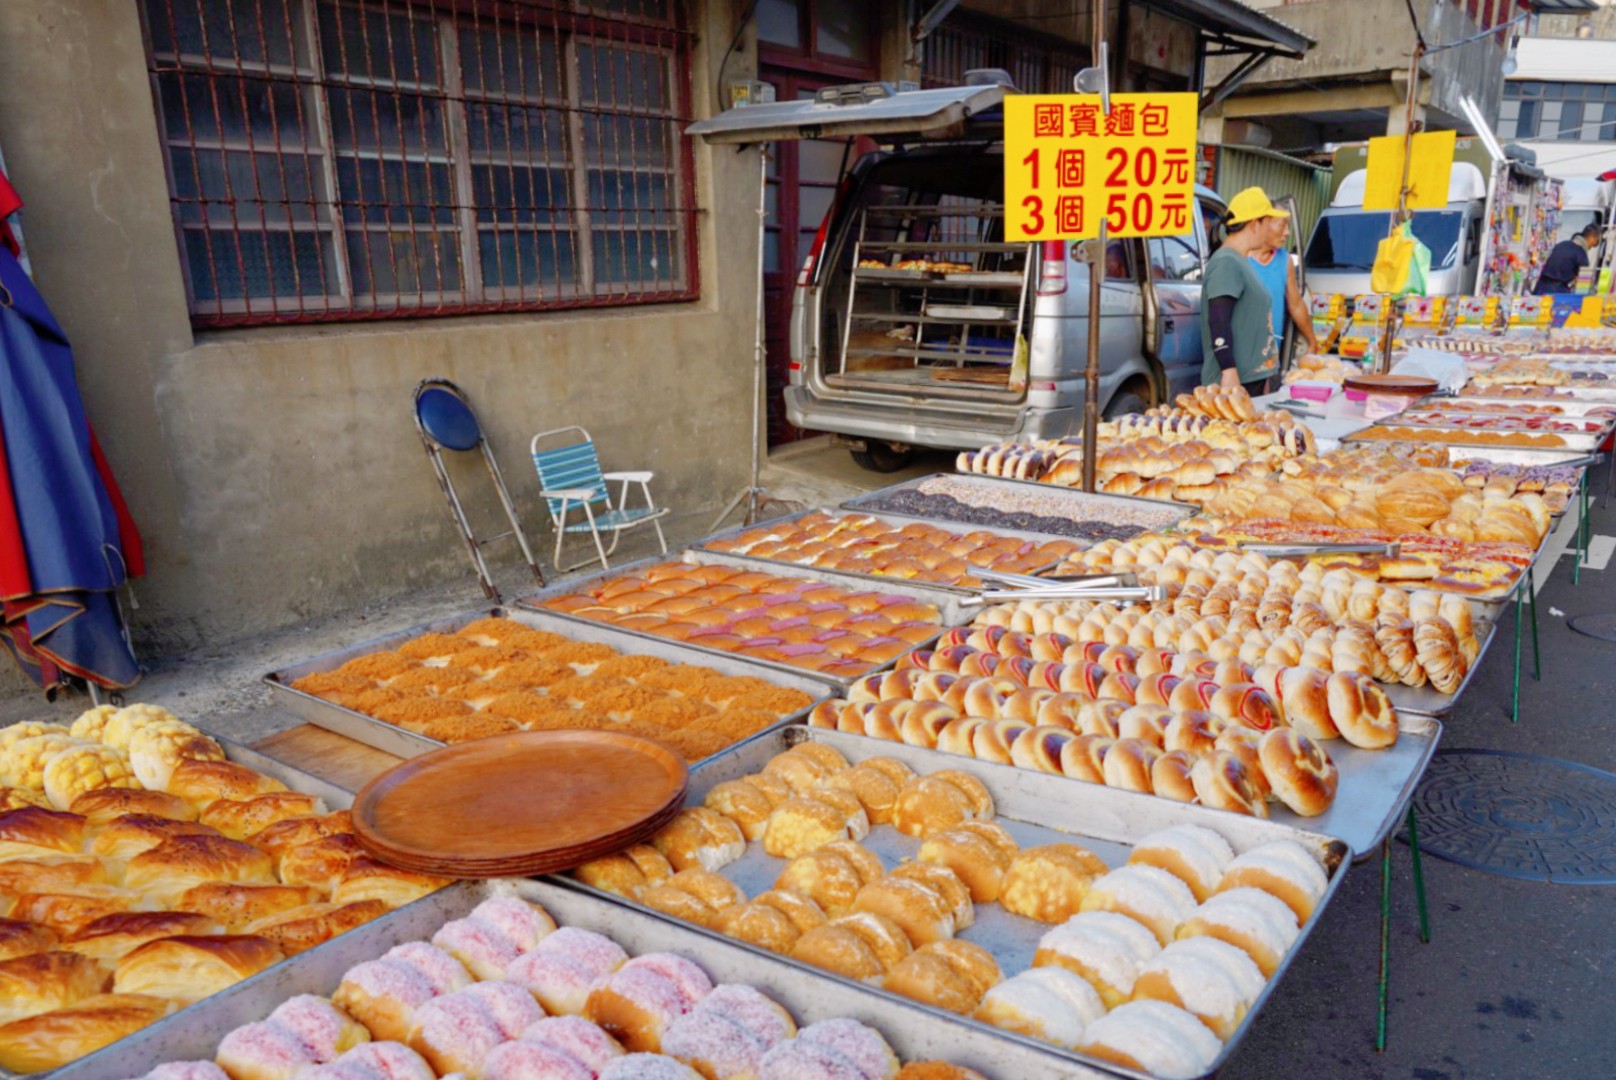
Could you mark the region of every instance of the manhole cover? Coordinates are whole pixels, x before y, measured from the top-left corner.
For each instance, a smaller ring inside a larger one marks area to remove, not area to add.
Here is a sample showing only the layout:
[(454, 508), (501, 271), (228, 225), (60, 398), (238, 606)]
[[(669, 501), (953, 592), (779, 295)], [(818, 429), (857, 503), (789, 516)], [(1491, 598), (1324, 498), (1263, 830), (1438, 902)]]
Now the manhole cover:
[(1556, 758), (1489, 750), (1456, 750), (1437, 753), (1415, 795), (1422, 851), (1462, 865), (1511, 878), (1588, 885), (1616, 884), (1616, 774)]
[(1616, 613), (1595, 613), (1576, 617), (1568, 621), (1568, 626), (1575, 632), (1601, 640), (1616, 642)]

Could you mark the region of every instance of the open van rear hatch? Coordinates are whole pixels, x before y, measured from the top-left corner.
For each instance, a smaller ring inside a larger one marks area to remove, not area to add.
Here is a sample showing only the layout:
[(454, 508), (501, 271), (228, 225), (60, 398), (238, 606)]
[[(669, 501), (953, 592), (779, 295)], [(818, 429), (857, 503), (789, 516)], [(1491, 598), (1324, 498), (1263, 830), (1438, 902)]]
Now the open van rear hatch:
[(1009, 88), (1000, 84), (900, 91), (887, 84), (862, 84), (857, 87), (828, 87), (814, 100), (780, 102), (735, 108), (689, 126), (686, 133), (700, 136), (712, 143), (737, 144), (806, 139), (868, 136), (884, 143), (961, 137), (970, 119), (999, 108)]

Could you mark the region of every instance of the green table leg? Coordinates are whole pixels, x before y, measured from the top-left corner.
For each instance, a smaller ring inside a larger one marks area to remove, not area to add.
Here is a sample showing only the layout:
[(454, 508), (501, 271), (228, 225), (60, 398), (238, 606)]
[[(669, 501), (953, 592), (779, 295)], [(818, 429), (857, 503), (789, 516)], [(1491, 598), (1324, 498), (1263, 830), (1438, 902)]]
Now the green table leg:
[(1419, 918), (1420, 936), (1421, 943), (1429, 944), (1431, 937), (1427, 901), (1417, 829), (1417, 817), (1415, 809), (1411, 803), (1407, 816), (1408, 837), (1412, 858), (1412, 866)]
[(1584, 469), (1579, 487), (1579, 495), (1580, 515), (1578, 525), (1576, 556), (1573, 573), (1573, 584), (1580, 584), (1580, 571), (1584, 560), (1588, 538), (1587, 530), (1588, 520), (1588, 470)]
[(1535, 580), (1535, 568), (1528, 567), (1528, 596), (1531, 606), (1531, 623), (1534, 660), (1534, 679), (1541, 682), (1541, 659), (1539, 643), (1538, 603), (1536, 599)]
[(1518, 723), (1520, 715), (1521, 672), (1523, 649), (1523, 599), (1520, 590), (1526, 585), (1524, 581), (1518, 586), (1515, 599), (1514, 626), (1514, 655), (1512, 685), (1512, 699), (1511, 722)]
[(1376, 1039), (1375, 1046), (1376, 1052), (1383, 1052), (1387, 1043), (1387, 1025), (1389, 1001), (1389, 960), (1391, 873), (1390, 840), (1389, 836), (1383, 844), (1381, 855), (1381, 893), (1380, 958)]

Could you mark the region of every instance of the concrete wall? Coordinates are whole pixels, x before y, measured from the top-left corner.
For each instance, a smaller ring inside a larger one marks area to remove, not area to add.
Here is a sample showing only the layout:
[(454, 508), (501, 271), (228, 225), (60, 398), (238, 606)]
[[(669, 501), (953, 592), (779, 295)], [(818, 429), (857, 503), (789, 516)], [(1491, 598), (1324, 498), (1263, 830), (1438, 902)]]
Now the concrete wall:
[[(602, 444), (607, 467), (657, 468), (657, 495), (693, 521), (705, 521), (746, 478), (756, 268), (756, 154), (696, 149), (702, 297), (697, 303), (574, 314), (515, 315), (195, 334), (190, 329), (135, 3), (125, 0), (11, 0), (0, 25), (0, 127), (12, 179), (27, 202), (25, 225), (39, 283), (74, 342), (85, 399), (149, 544), (150, 570), (135, 618), (138, 649), (163, 654), (309, 618), (447, 578), (470, 578), (469, 567), (409, 419), (409, 391), (423, 376), (443, 374), (459, 381), (478, 406), (535, 541), (551, 538), (524, 451), (533, 431), (570, 422), (587, 424)], [(711, 69), (733, 33), (729, 3), (693, 4), (700, 13), (692, 71), (696, 115), (713, 110)], [(463, 470), (480, 524), (492, 522), (477, 474)], [(756, 69), (749, 40), (727, 68), (731, 78)]]

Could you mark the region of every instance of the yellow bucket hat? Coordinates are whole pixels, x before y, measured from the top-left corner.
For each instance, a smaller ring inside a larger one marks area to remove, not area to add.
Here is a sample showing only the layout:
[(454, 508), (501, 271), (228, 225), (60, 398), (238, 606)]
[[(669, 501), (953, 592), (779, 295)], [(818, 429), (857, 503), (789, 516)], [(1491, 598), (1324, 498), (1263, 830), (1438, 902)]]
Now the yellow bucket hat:
[(1236, 225), (1271, 216), (1285, 218), (1290, 216), (1287, 211), (1275, 207), (1261, 188), (1253, 186), (1239, 192), (1230, 201), (1228, 205), (1229, 215), (1227, 221), (1229, 225)]

